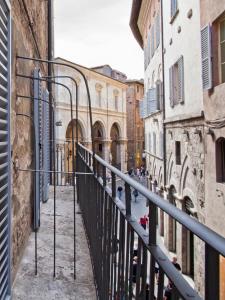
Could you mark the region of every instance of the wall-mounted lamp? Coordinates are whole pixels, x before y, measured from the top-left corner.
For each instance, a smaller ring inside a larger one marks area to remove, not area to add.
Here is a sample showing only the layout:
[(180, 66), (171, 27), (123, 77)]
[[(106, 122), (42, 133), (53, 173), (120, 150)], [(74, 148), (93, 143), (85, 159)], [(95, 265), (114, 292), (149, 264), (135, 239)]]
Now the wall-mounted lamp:
[(187, 139), (189, 139), (189, 132), (188, 131), (184, 129), (182, 133), (182, 134), (186, 136)]
[(169, 133), (171, 140), (173, 138), (173, 134), (172, 130), (168, 130), (168, 135)]
[(209, 126), (206, 130), (206, 134), (209, 135), (214, 136), (214, 132)]
[(194, 133), (194, 134), (199, 135), (200, 141), (202, 140), (202, 131), (199, 129), (195, 128)]

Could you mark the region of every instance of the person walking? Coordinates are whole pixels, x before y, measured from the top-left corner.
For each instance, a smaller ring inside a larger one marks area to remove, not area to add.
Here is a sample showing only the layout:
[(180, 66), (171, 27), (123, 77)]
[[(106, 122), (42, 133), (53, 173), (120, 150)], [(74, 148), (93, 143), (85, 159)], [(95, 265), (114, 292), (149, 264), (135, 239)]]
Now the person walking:
[(133, 192), (134, 197), (134, 201), (137, 202), (137, 198), (139, 193), (138, 192), (135, 188)]
[(120, 186), (118, 186), (117, 191), (118, 197), (121, 201), (122, 196), (123, 188)]

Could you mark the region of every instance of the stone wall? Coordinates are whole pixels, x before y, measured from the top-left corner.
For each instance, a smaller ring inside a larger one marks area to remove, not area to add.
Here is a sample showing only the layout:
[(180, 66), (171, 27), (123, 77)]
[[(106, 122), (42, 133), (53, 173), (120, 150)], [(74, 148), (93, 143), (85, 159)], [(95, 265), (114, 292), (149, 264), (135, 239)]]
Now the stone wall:
[[(18, 161), (18, 166), (25, 169), (34, 167), (33, 147), (34, 143), (33, 136), (33, 127), (31, 122), (28, 118), (15, 115), (19, 113), (27, 114), (32, 116), (32, 101), (27, 99), (18, 98), (17, 95), (32, 95), (32, 81), (28, 79), (23, 79), (16, 76), (17, 73), (24, 74), (31, 76), (35, 66), (33, 62), (19, 60), (15, 59), (17, 55), (32, 57), (38, 57), (39, 52), (42, 58), (47, 58), (47, 1), (23, 0), (27, 8), (31, 23), (29, 26), (29, 21), (22, 0), (12, 0), (12, 87), (11, 110), (11, 134), (12, 156), (12, 161)], [(18, 265), (32, 227), (33, 213), (33, 174), (27, 172), (23, 172), (12, 170), (12, 259), (13, 279)], [(47, 75), (47, 68), (41, 65), (40, 66), (42, 73)], [(32, 26), (35, 35), (32, 34), (30, 26)], [(35, 38), (37, 41), (38, 48), (36, 49)]]
[(142, 164), (142, 154), (144, 150), (143, 146), (144, 142), (144, 126), (143, 121), (140, 117), (139, 110), (139, 101), (142, 101), (144, 90), (143, 85), (136, 82), (128, 81), (129, 86), (127, 90), (127, 106), (126, 104), (127, 110), (127, 137), (128, 141), (127, 146), (127, 151), (128, 169), (138, 167)]

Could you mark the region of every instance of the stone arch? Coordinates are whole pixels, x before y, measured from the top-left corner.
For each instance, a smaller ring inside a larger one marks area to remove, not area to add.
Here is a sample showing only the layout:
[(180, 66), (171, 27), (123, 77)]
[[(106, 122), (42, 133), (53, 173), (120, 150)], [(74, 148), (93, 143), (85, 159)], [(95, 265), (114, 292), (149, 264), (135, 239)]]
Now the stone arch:
[(93, 126), (93, 138), (95, 153), (101, 157), (103, 157), (103, 142), (105, 138), (105, 130), (104, 126), (102, 122), (98, 120), (98, 121), (95, 122)]
[[(74, 142), (76, 142), (76, 137), (77, 129), (78, 127), (78, 141), (79, 143), (83, 143), (85, 139), (85, 130), (83, 125), (81, 121), (80, 120), (72, 119), (67, 126), (65, 140), (66, 141), (64, 145), (64, 166), (67, 173), (72, 172), (73, 168), (73, 152), (72, 154), (73, 145), (72, 136), (74, 132)], [(67, 174), (66, 176), (66, 180), (67, 184), (72, 182), (72, 178), (71, 174)], [(76, 155), (76, 150), (74, 146), (74, 151), (75, 149), (74, 155)]]
[(171, 164), (169, 170), (169, 178), (168, 183), (172, 184), (171, 183), (172, 177), (172, 173), (174, 162), (172, 159)]
[(172, 156), (172, 151), (169, 156), (167, 167), (167, 182), (168, 184), (170, 179), (169, 175), (170, 163)]
[[(183, 226), (182, 227), (182, 269), (184, 273), (190, 276), (194, 279), (194, 236), (192, 232), (191, 232)], [(194, 204), (189, 196), (185, 196), (183, 199), (183, 205), (182, 210), (192, 217), (196, 217), (194, 206)]]
[(163, 65), (159, 64), (157, 78), (157, 80), (161, 82), (162, 80), (162, 66)]
[(151, 87), (153, 88), (155, 84), (155, 71), (153, 71), (151, 81)]
[(111, 164), (119, 169), (121, 169), (120, 151), (120, 128), (117, 122), (113, 123), (110, 130), (111, 148)]
[(185, 166), (187, 165), (188, 156), (186, 155), (183, 162), (181, 172), (179, 183), (179, 192), (181, 195), (182, 191), (182, 186), (183, 188), (184, 184), (181, 184), (185, 182), (187, 174), (187, 171), (186, 173), (188, 166), (185, 170)]

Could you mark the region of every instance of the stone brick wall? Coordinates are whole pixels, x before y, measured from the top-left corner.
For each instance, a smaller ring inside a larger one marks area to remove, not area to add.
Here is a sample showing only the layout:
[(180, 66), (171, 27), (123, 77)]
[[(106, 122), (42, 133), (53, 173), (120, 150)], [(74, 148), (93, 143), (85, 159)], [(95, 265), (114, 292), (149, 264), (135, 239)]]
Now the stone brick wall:
[[(23, 5), (23, 0), (12, 0), (12, 87), (11, 110), (11, 134), (12, 156), (13, 161), (17, 160), (20, 168), (31, 168), (34, 166), (33, 147), (34, 143), (33, 136), (33, 128), (32, 123), (27, 117), (16, 116), (17, 113), (27, 114), (32, 116), (32, 101), (27, 99), (18, 98), (17, 95), (32, 95), (32, 81), (28, 79), (23, 79), (16, 76), (17, 73), (24, 74), (31, 76), (35, 66), (33, 62), (19, 60), (15, 59), (17, 55), (32, 57), (38, 57), (39, 53), (42, 58), (47, 58), (47, 19), (47, 2), (38, 0), (25, 0)], [(12, 260), (13, 278), (14, 278), (18, 265), (32, 227), (33, 213), (33, 173), (16, 171), (13, 168), (12, 175)], [(41, 72), (47, 75), (47, 66), (40, 65)], [(29, 22), (24, 5), (26, 5), (31, 23), (29, 27)], [(32, 34), (30, 26), (33, 26), (34, 36)], [(37, 40), (38, 49), (36, 48), (35, 39)]]

